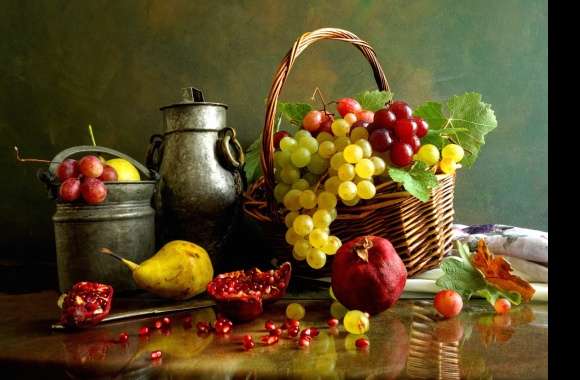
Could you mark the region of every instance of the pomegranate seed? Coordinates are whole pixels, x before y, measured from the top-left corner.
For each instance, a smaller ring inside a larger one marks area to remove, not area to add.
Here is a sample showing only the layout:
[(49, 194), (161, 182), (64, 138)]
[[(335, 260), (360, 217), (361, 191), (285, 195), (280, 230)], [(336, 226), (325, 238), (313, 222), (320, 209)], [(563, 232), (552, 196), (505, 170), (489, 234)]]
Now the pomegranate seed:
[(319, 335), (319, 330), (315, 327), (310, 327), (309, 329), (311, 332), (310, 336), (315, 337)]
[(253, 348), (255, 345), (252, 336), (248, 335), (244, 335), (246, 336), (243, 336), (243, 346), (245, 350), (249, 350)]
[(129, 337), (127, 333), (125, 332), (121, 332), (123, 333), (120, 333), (118, 340), (121, 343), (125, 343), (127, 342)]
[(309, 346), (312, 338), (309, 336), (302, 336), (299, 340), (299, 346), (302, 348), (310, 347)]
[(278, 336), (266, 335), (264, 336), (262, 336), (261, 339), (262, 343), (266, 345), (271, 345), (276, 343), (279, 341), (279, 337)]
[(151, 352), (150, 356), (152, 360), (156, 360), (162, 357), (162, 352), (158, 350), (156, 351)]
[(357, 348), (357, 349), (362, 350), (366, 349), (369, 347), (370, 343), (367, 339), (363, 338), (360, 338), (355, 341), (355, 344)]
[(282, 329), (278, 328), (276, 328), (274, 329), (269, 331), (270, 335), (279, 336), (283, 335), (282, 334)]
[(142, 326), (139, 330), (139, 334), (140, 336), (144, 336), (149, 334), (149, 328), (146, 326)]
[(332, 318), (328, 319), (327, 323), (329, 327), (335, 327), (339, 324), (339, 320), (335, 318)]
[(271, 331), (277, 328), (276, 327), (275, 323), (271, 320), (269, 320), (265, 322), (265, 328), (267, 331)]
[(196, 325), (197, 331), (201, 333), (208, 333), (210, 329), (210, 327), (208, 323), (206, 322), (198, 322)]
[(300, 333), (300, 335), (301, 337), (306, 336), (313, 336), (312, 333), (312, 332), (311, 328), (305, 328), (307, 329), (303, 329)]
[(165, 325), (170, 325), (171, 323), (171, 319), (169, 317), (165, 317), (162, 319), (162, 323)]
[(156, 322), (155, 320), (154, 326), (156, 329), (160, 329), (162, 326), (163, 325), (161, 320), (157, 320)]
[(187, 329), (192, 327), (192, 317), (190, 316), (188, 316), (183, 319), (183, 327)]
[(299, 336), (298, 335), (300, 330), (299, 327), (289, 327), (288, 332), (288, 336), (293, 337)]
[(291, 319), (288, 319), (287, 322), (288, 327), (299, 327), (300, 325), (300, 321)]

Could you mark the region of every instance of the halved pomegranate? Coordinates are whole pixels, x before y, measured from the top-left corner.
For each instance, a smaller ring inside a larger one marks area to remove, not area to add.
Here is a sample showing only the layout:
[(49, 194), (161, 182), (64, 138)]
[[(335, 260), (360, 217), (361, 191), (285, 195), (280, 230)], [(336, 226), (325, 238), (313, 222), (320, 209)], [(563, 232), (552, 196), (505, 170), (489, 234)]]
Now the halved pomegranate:
[(62, 309), (60, 321), (64, 326), (71, 327), (84, 327), (93, 326), (97, 324), (109, 314), (112, 302), (113, 293), (113, 289), (110, 285), (88, 282), (79, 282), (73, 286), (71, 290), (67, 293), (62, 294), (58, 302), (59, 307)]
[(263, 303), (267, 304), (274, 302), (282, 297), (286, 292), (291, 276), (291, 263), (285, 262), (278, 268), (274, 270), (265, 271), (255, 268), (227, 273), (221, 274), (215, 277), (207, 286), (207, 291), (210, 296), (216, 303), (219, 310), (231, 318), (240, 321), (251, 321), (263, 313)]

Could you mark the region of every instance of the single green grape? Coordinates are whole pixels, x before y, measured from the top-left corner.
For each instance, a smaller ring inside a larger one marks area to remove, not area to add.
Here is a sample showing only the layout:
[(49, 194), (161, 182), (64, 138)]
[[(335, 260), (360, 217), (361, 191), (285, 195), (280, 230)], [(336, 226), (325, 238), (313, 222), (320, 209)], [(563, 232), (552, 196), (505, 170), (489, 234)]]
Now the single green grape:
[(318, 209), (312, 216), (315, 229), (316, 228), (328, 228), (332, 222), (332, 218), (331, 214), (328, 210), (324, 209)]
[(357, 184), (357, 194), (361, 199), (365, 199), (366, 200), (371, 199), (375, 196), (376, 192), (376, 188), (374, 184), (367, 180), (363, 180)]
[(334, 255), (342, 245), (341, 241), (338, 237), (334, 236), (330, 236), (329, 235), (328, 240), (324, 246), (321, 249), (325, 254), (330, 255)]
[(347, 146), (351, 144), (351, 140), (349, 137), (345, 136), (338, 136), (334, 141), (336, 152), (342, 152)]
[(307, 166), (310, 162), (311, 158), (311, 154), (309, 150), (304, 147), (299, 146), (291, 154), (291, 160), (292, 164), (298, 168), (301, 168)]
[(444, 158), (448, 158), (456, 162), (456, 163), (460, 162), (463, 158), (465, 153), (463, 148), (459, 145), (455, 144), (449, 144), (442, 148), (441, 156)]
[(334, 140), (334, 136), (331, 134), (325, 131), (323, 131), (318, 134), (316, 138), (319, 143), (320, 144), (321, 144), (325, 141), (332, 141)]
[(303, 238), (302, 236), (298, 235), (294, 228), (289, 228), (291, 229), (288, 229), (285, 235), (285, 239), (288, 244), (293, 245), (298, 241)]
[(309, 241), (311, 245), (315, 248), (321, 249), (325, 246), (328, 241), (329, 237), (327, 232), (321, 229), (315, 227), (309, 235)]
[(294, 244), (293, 253), (294, 258), (298, 260), (299, 261), (305, 260), (307, 256), (308, 252), (308, 251), (311, 247), (311, 246), (308, 240), (304, 239), (300, 239)]
[(369, 159), (373, 162), (375, 169), (373, 176), (377, 176), (383, 174), (386, 170), (386, 165), (385, 161), (382, 158), (374, 156)]
[(346, 162), (350, 163), (355, 164), (363, 158), (363, 151), (361, 147), (355, 144), (351, 144), (344, 148), (343, 155), (343, 156)]
[(368, 181), (372, 183), (374, 183), (374, 181), (373, 177), (366, 179), (367, 178), (362, 178), (357, 175), (356, 175), (353, 181), (356, 185), (362, 181)]
[(340, 166), (346, 162), (343, 157), (343, 153), (342, 152), (338, 152), (333, 155), (330, 160), (330, 167), (333, 169), (338, 170)]
[(350, 124), (345, 120), (339, 118), (334, 120), (331, 126), (332, 131), (335, 136), (347, 136), (349, 132), (350, 128)]
[(324, 189), (329, 192), (335, 194), (337, 194), (338, 188), (341, 182), (337, 175), (336, 176), (332, 176), (327, 179), (324, 183)]
[(333, 317), (338, 319), (342, 319), (348, 311), (340, 302), (336, 301), (332, 303), (330, 308), (330, 312)]
[(361, 139), (367, 140), (369, 136), (368, 130), (364, 127), (356, 127), (350, 131), (350, 137), (351, 141), (355, 141), (355, 142)]
[(332, 218), (332, 221), (336, 220), (337, 216), (337, 212), (336, 208), (331, 208), (333, 209), (329, 209), (329, 212)]
[(328, 171), (329, 165), (329, 160), (323, 158), (317, 153), (316, 153), (311, 156), (311, 160), (307, 167), (307, 169), (311, 172), (315, 174), (320, 175)]
[(301, 191), (296, 189), (292, 189), (288, 191), (284, 197), (283, 202), (284, 206), (291, 211), (296, 211), (300, 209), (300, 197)]
[(354, 169), (357, 175), (362, 178), (367, 179), (371, 178), (373, 176), (375, 169), (373, 162), (369, 159), (368, 158), (364, 158), (357, 162), (357, 163)]
[(298, 215), (300, 216), (296, 217), (293, 223), (293, 229), (297, 234), (301, 236), (305, 236), (309, 234), (313, 229), (314, 227), (312, 218), (308, 215)]
[(282, 169), (287, 166), (290, 162), (290, 153), (287, 151), (276, 151), (274, 154), (274, 163), (276, 168)]
[(297, 142), (294, 138), (287, 136), (280, 140), (280, 149), (285, 152), (292, 153), (298, 146)]
[(368, 314), (362, 312), (358, 310), (349, 310), (344, 316), (343, 323), (346, 331), (352, 334), (360, 335), (365, 333), (369, 330), (370, 324)]
[(343, 204), (350, 207), (354, 206), (360, 202), (360, 198), (358, 195), (354, 195), (356, 196), (351, 200), (342, 200)]
[(354, 179), (355, 175), (355, 167), (351, 164), (347, 163), (343, 163), (338, 169), (338, 178), (342, 181), (350, 181)]
[(281, 180), (285, 183), (289, 185), (291, 185), (295, 182), (300, 179), (300, 171), (292, 166), (288, 166), (281, 170), (280, 175)]
[(309, 189), (310, 185), (307, 180), (303, 179), (298, 179), (293, 183), (291, 187), (292, 189), (305, 190)]
[(442, 158), (439, 164), (439, 166), (444, 173), (447, 174), (454, 174), (456, 170), (456, 162), (450, 158), (446, 157)]
[(330, 210), (335, 208), (337, 204), (337, 199), (335, 195), (329, 192), (325, 191), (322, 191), (318, 196), (318, 204), (319, 208)]
[(363, 158), (370, 158), (373, 152), (371, 144), (365, 139), (361, 139), (357, 140), (353, 139), (351, 140), (356, 142), (354, 143), (359, 146), (363, 151)]
[(279, 183), (275, 186), (274, 191), (274, 196), (277, 202), (282, 203), (284, 200), (285, 195), (289, 192), (291, 186), (285, 183)]
[(344, 115), (344, 120), (350, 125), (354, 124), (357, 120), (357, 116), (353, 113), (348, 113)]
[(322, 158), (330, 159), (333, 156), (336, 151), (336, 148), (334, 142), (330, 141), (325, 141), (321, 143), (320, 143), (318, 152)]
[(320, 176), (317, 175), (313, 173), (307, 172), (309, 173), (304, 174), (303, 179), (305, 179), (310, 185), (312, 187), (316, 185), (318, 183)]
[(338, 194), (343, 201), (348, 201), (352, 200), (356, 197), (357, 191), (357, 187), (353, 182), (349, 181), (345, 181), (340, 184), (338, 190)]
[(316, 207), (317, 203), (317, 197), (315, 193), (311, 190), (306, 190), (301, 193), (299, 200), (300, 198), (300, 204), (302, 208), (307, 209), (312, 209)]
[(297, 211), (290, 211), (285, 217), (285, 224), (287, 228), (291, 228), (293, 227), (293, 223), (296, 218), (296, 217), (300, 215)]
[(416, 160), (421, 161), (430, 166), (435, 165), (440, 159), (440, 154), (438, 149), (435, 145), (431, 144), (422, 145), (416, 155)]
[(300, 146), (300, 139), (304, 137), (312, 137), (312, 135), (308, 130), (304, 129), (300, 129), (295, 133), (293, 137), (298, 143)]
[(286, 311), (286, 316), (288, 319), (299, 320), (303, 319), (305, 315), (305, 309), (301, 304), (297, 303), (292, 303), (287, 306)]
[(313, 137), (311, 136), (305, 136), (298, 139), (297, 138), (298, 144), (299, 146), (305, 148), (312, 154), (316, 153), (318, 151), (319, 145), (318, 141)]
[(312, 247), (313, 248), (310, 248), (308, 252), (306, 262), (307, 260), (308, 265), (314, 269), (318, 269), (323, 268), (326, 262), (326, 255), (320, 249)]

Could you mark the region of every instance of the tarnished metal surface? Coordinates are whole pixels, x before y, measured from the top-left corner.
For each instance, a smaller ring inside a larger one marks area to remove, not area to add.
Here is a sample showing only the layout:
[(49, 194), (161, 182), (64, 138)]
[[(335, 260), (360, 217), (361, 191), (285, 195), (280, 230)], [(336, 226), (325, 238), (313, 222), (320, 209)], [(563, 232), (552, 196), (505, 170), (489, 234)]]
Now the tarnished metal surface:
[(202, 246), (208, 251), (215, 267), (220, 268), (224, 258), (224, 247), (227, 245), (240, 216), (239, 198), (243, 190), (240, 170), (233, 169), (243, 164), (243, 152), (239, 152), (237, 157), (233, 158), (230, 150), (224, 151), (223, 139), (227, 137), (234, 145), (237, 141), (231, 128), (226, 128), (226, 106), (218, 103), (195, 103), (191, 100), (162, 108), (164, 119), (164, 134), (160, 141), (158, 152), (151, 149), (147, 163), (160, 172), (159, 188), (155, 198), (159, 244), (178, 239), (188, 240)]
[[(152, 256), (155, 251), (155, 212), (151, 203), (155, 188), (156, 181), (146, 179), (141, 181), (106, 182), (108, 193), (107, 198), (103, 203), (96, 205), (87, 205), (81, 201), (73, 203), (57, 202), (56, 211), (53, 217), (57, 257), (57, 264), (60, 290), (64, 292), (80, 281), (96, 281), (112, 285), (116, 292), (136, 289), (130, 270), (115, 260), (99, 253), (99, 249), (106, 247), (127, 259), (139, 263)], [(44, 177), (53, 194), (57, 194), (59, 184), (54, 175), (58, 163), (66, 158), (76, 154), (105, 153), (126, 159), (139, 169), (142, 177), (157, 178), (157, 174), (150, 171), (133, 159), (117, 151), (102, 147), (81, 146), (70, 148), (60, 153), (53, 159), (48, 172)]]

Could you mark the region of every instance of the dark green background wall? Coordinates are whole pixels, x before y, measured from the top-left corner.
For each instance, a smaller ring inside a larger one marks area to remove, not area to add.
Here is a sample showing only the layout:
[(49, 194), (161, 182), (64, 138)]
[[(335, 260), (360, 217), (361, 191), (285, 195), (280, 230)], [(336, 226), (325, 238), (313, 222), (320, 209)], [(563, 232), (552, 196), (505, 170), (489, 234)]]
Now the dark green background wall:
[[(456, 195), (456, 221), (464, 223), (503, 223), (546, 230), (548, 226), (547, 109), (548, 30), (547, 1), (525, 0), (464, 1), (430, 0), (237, 1), (103, 0), (79, 1), (49, 0), (13, 0), (0, 3), (0, 161), (3, 178), (0, 182), (0, 228), (2, 256), (54, 259), (51, 218), (54, 207), (35, 177), (36, 167), (15, 163), (12, 147), (17, 144), (26, 156), (50, 158), (66, 147), (88, 143), (87, 124), (93, 124), (99, 144), (117, 149), (143, 160), (150, 135), (160, 131), (161, 115), (157, 108), (178, 99), (180, 88), (191, 84), (203, 89), (208, 99), (229, 104), (229, 124), (238, 130), (245, 147), (257, 136), (263, 123), (264, 103), (275, 67), (299, 34), (320, 27), (333, 26), (351, 30), (374, 47), (397, 97), (415, 104), (469, 91), (479, 91), (495, 110), (500, 125), (489, 137), (475, 168), (459, 173)], [(307, 51), (299, 61), (282, 96), (287, 100), (306, 100), (317, 85), (332, 99), (373, 87), (372, 76), (365, 60), (355, 49), (341, 42), (324, 42)]]

